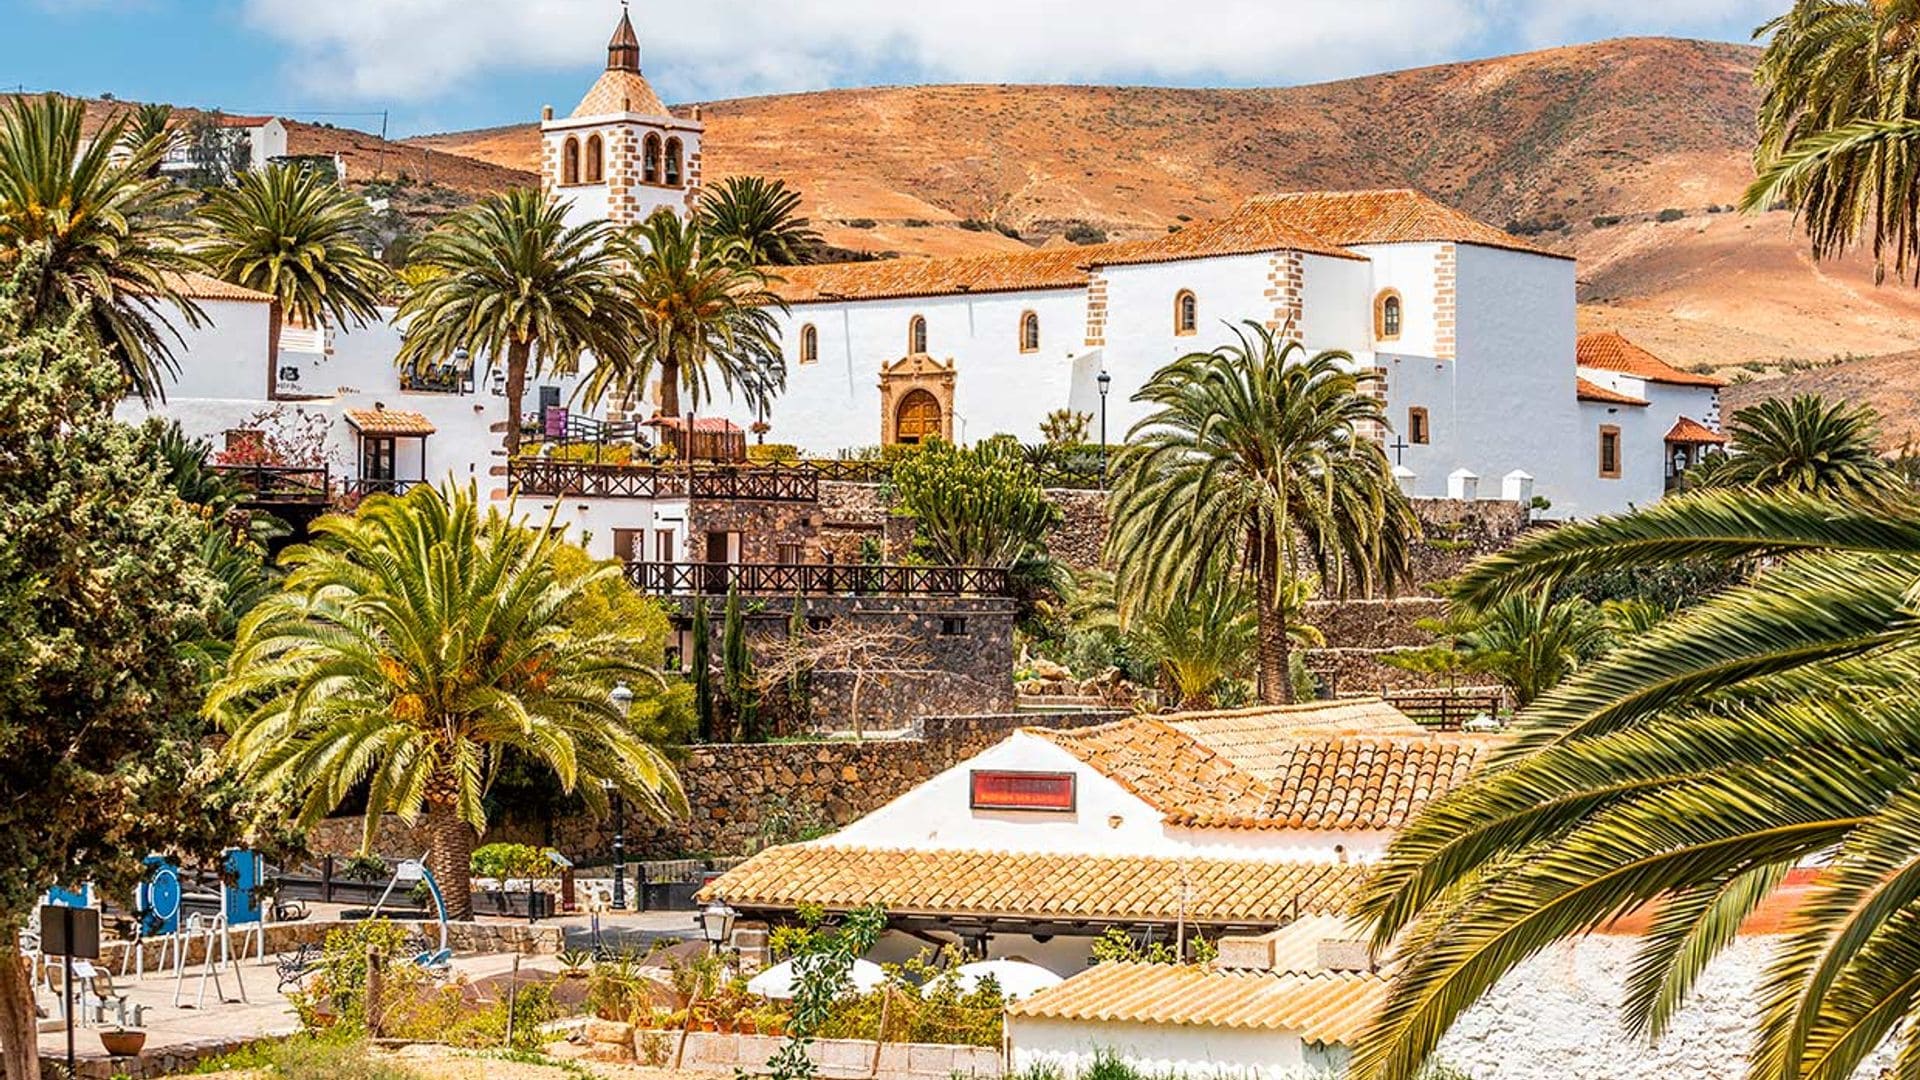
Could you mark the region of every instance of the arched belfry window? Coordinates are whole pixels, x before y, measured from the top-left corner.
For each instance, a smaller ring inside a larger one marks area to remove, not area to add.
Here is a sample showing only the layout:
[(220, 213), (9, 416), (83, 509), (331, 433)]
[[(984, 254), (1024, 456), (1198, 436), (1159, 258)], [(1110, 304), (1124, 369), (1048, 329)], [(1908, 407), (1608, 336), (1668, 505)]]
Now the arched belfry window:
[(666, 142), (665, 184), (670, 187), (681, 187), (683, 180), (683, 147), (680, 139), (674, 138)]
[(1403, 320), (1403, 302), (1399, 293), (1391, 288), (1380, 293), (1376, 300), (1375, 319), (1376, 337), (1382, 340), (1395, 340), (1400, 338)]
[(800, 347), (799, 364), (810, 364), (817, 363), (819, 357), (817, 328), (811, 324), (807, 324), (802, 329), (800, 337)]
[(580, 146), (575, 138), (570, 137), (565, 140), (562, 158), (562, 184), (572, 185), (580, 183)]
[(908, 354), (913, 355), (919, 355), (928, 353), (928, 337), (926, 320), (923, 316), (915, 315), (910, 320), (908, 330)]
[(1023, 314), (1021, 318), (1019, 343), (1020, 351), (1024, 353), (1038, 352), (1040, 345), (1040, 325), (1037, 313), (1029, 311)]
[(642, 181), (649, 184), (656, 184), (660, 183), (662, 146), (659, 135), (649, 134), (644, 143)]
[(587, 139), (584, 173), (586, 183), (596, 184), (604, 181), (604, 148), (602, 138), (596, 133)]
[(1191, 290), (1182, 290), (1177, 294), (1175, 302), (1175, 334), (1182, 336), (1191, 335), (1197, 332), (1198, 315), (1197, 310), (1197, 298)]

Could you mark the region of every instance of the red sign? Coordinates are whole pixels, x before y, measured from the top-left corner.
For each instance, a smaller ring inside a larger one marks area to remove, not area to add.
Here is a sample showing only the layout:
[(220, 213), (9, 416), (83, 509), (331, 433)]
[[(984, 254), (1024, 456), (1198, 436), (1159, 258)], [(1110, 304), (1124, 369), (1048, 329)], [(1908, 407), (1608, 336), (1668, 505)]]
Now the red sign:
[(1050, 811), (1073, 811), (1076, 806), (1075, 778), (1072, 773), (973, 770), (970, 775), (971, 783), (970, 804), (973, 809)]

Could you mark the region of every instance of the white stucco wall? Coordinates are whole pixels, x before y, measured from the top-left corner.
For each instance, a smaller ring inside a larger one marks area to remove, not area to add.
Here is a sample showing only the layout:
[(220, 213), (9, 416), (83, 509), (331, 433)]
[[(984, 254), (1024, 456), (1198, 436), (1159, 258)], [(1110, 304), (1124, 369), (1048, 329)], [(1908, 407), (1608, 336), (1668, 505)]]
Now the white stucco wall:
[[(177, 363), (177, 373), (166, 389), (167, 397), (265, 398), (269, 373), (268, 345), (271, 305), (259, 302), (196, 300), (204, 316), (201, 326), (191, 327), (170, 305), (160, 304), (157, 314), (183, 340), (169, 343)], [(162, 329), (162, 336), (170, 336), (168, 329)]]
[(1261, 1080), (1292, 1080), (1317, 1073), (1309, 1065), (1299, 1037), (1292, 1032), (1134, 1023), (1096, 1023), (1011, 1016), (1006, 1027), (1013, 1071), (1051, 1065), (1070, 1078), (1087, 1070), (1102, 1053), (1119, 1056), (1147, 1075), (1176, 1075), (1195, 1078), (1257, 1078)]

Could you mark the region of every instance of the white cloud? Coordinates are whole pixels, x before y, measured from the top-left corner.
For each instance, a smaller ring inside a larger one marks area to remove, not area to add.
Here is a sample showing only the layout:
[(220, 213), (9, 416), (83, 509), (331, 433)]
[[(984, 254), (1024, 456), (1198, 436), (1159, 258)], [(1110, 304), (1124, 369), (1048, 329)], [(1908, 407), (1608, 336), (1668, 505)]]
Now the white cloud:
[[(1755, 20), (1780, 0), (1666, 0), (1656, 9), (1609, 0), (1102, 0), (652, 0), (633, 10), (651, 75), (670, 100), (890, 81), (1143, 81), (1181, 83), (1283, 84), (1356, 74), (1598, 33), (1685, 31)], [(491, 75), (592, 65), (618, 13), (608, 0), (243, 0), (249, 24), (291, 47), (293, 76), (304, 90), (345, 98), (427, 101), (472, 87)]]

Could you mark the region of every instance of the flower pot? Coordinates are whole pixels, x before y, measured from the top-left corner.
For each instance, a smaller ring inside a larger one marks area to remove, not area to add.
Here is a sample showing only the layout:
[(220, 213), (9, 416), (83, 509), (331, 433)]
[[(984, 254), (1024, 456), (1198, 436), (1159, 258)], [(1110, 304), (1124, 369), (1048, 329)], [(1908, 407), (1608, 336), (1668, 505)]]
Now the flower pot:
[(111, 1057), (129, 1057), (138, 1055), (143, 1047), (147, 1036), (143, 1030), (103, 1030), (98, 1034), (103, 1047)]

